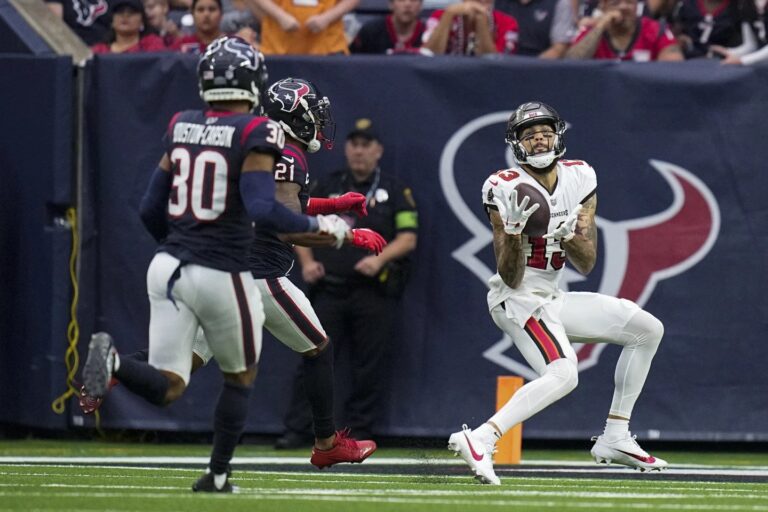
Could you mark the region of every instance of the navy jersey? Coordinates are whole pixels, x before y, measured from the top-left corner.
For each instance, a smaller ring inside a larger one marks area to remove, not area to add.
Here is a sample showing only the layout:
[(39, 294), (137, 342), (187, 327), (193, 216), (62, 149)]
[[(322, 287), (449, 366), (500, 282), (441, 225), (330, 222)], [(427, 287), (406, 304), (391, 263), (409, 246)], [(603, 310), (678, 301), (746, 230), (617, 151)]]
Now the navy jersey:
[(678, 30), (691, 38), (691, 46), (683, 48), (686, 59), (706, 56), (712, 44), (728, 47), (738, 46), (742, 42), (741, 31), (741, 21), (750, 21), (744, 19), (743, 4), (742, 0), (724, 0), (722, 4), (711, 13), (705, 13), (703, 3), (698, 0), (680, 0), (673, 18)]
[(229, 272), (248, 271), (248, 251), (252, 238), (252, 225), (241, 198), (239, 185), (242, 163), (250, 151), (273, 153), (279, 159), (284, 143), (284, 134), (278, 124), (264, 117), (210, 110), (206, 111), (184, 111), (174, 115), (164, 139), (174, 175), (167, 209), (169, 234), (158, 250), (167, 252), (183, 261)]
[[(250, 268), (254, 277), (258, 279), (283, 277), (287, 275), (293, 265), (294, 256), (293, 245), (280, 240), (274, 231), (256, 226), (249, 258)], [(298, 184), (301, 188), (299, 196), (302, 212), (306, 210), (309, 198), (308, 188), (309, 176), (305, 151), (296, 145), (289, 143), (285, 147), (282, 157), (276, 165), (275, 176), (275, 182), (289, 182)]]

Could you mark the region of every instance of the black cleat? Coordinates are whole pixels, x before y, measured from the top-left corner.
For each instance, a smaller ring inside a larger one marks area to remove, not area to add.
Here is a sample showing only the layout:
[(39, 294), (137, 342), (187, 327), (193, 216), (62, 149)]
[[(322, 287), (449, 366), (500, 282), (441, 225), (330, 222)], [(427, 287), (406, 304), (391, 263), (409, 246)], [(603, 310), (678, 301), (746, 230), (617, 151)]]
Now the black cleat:
[(230, 472), (228, 469), (226, 480), (221, 488), (216, 487), (214, 479), (214, 474), (210, 472), (206, 473), (197, 480), (192, 486), (192, 490), (195, 492), (224, 493), (236, 493), (240, 490), (237, 486), (233, 486), (229, 480)]

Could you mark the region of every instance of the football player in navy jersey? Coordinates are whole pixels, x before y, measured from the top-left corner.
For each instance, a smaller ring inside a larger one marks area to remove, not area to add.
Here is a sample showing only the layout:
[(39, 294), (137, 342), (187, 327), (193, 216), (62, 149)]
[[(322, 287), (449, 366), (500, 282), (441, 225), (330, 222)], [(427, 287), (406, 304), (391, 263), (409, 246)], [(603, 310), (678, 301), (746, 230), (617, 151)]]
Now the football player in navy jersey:
[[(323, 233), (278, 234), (271, 228), (256, 225), (248, 262), (262, 296), (265, 312), (265, 327), (286, 346), (302, 354), (308, 382), (307, 393), (313, 412), (316, 436), (311, 462), (321, 468), (341, 462), (361, 462), (376, 450), (374, 441), (359, 441), (349, 438), (346, 432), (336, 432), (333, 419), (333, 358), (328, 339), (310, 303), (301, 291), (286, 277), (293, 265), (293, 244), (315, 247), (338, 245), (336, 237)], [(264, 111), (269, 118), (279, 123), (286, 133), (286, 143), (274, 174), (277, 200), (296, 213), (304, 212), (313, 215), (353, 211), (362, 216), (366, 215), (365, 196), (355, 193), (348, 193), (336, 198), (308, 198), (309, 180), (306, 153), (318, 151), (322, 146), (332, 147), (334, 127), (329, 100), (321, 95), (313, 83), (303, 79), (287, 78), (272, 84), (264, 101)], [(369, 229), (352, 229), (344, 242), (379, 253), (387, 242), (377, 233)], [(200, 332), (193, 343), (192, 372), (206, 364), (214, 355), (205, 338)], [(86, 414), (92, 413), (102, 402), (82, 389), (79, 403)], [(146, 361), (147, 350), (121, 357)]]
[[(329, 340), (309, 300), (287, 277), (294, 263), (293, 245), (328, 247), (337, 242), (326, 234), (305, 233), (279, 234), (268, 227), (257, 226), (249, 257), (252, 274), (261, 293), (265, 314), (265, 327), (282, 343), (302, 355), (306, 381), (305, 390), (312, 409), (315, 439), (310, 462), (321, 469), (341, 462), (361, 462), (376, 450), (375, 442), (368, 440), (358, 441), (349, 437), (347, 431), (336, 431), (333, 416), (333, 355)], [(286, 145), (275, 172), (277, 200), (293, 211), (316, 215), (353, 210), (359, 215), (366, 215), (364, 195), (350, 192), (337, 198), (310, 198), (308, 192), (309, 178), (306, 154), (318, 151), (324, 145), (330, 149), (333, 142), (334, 129), (329, 100), (320, 94), (316, 86), (307, 80), (299, 78), (286, 78), (275, 83), (270, 87), (264, 102), (264, 113), (279, 124), (286, 133)], [(346, 242), (378, 254), (387, 242), (377, 233), (369, 229), (352, 229)], [(203, 337), (197, 337), (193, 349), (204, 364), (213, 356)]]
[(232, 492), (229, 463), (245, 424), (251, 391), (261, 347), (261, 331), (265, 316), (260, 296), (249, 270), (248, 255), (252, 237), (252, 223), (282, 232), (324, 232), (342, 244), (350, 230), (344, 221), (334, 216), (311, 217), (293, 212), (275, 200), (274, 168), (284, 149), (285, 135), (278, 122), (250, 114), (260, 103), (267, 72), (262, 57), (245, 40), (227, 36), (211, 43), (197, 65), (201, 96), (210, 106), (209, 110), (180, 112), (172, 118), (165, 139), (167, 149), (152, 177), (139, 209), (143, 223), (160, 244), (146, 274), (150, 311), (148, 363), (130, 358), (121, 361), (108, 333), (93, 334), (83, 372), (84, 386), (94, 397), (104, 397), (113, 377), (135, 393), (157, 405), (165, 405), (180, 397), (188, 384), (192, 361), (192, 345), (198, 326), (202, 328), (224, 377), (224, 385), (215, 410), (213, 448), (208, 470), (193, 486), (193, 491)]

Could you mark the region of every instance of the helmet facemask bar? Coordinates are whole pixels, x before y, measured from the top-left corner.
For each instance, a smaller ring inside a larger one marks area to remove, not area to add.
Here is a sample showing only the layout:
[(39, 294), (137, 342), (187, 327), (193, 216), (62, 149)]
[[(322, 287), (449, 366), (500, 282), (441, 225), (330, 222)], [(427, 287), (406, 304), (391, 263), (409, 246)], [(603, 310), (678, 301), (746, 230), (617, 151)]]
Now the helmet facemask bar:
[(328, 97), (322, 97), (316, 104), (309, 109), (308, 113), (312, 116), (315, 128), (315, 132), (314, 139), (325, 143), (325, 147), (329, 150), (333, 148), (335, 137), (336, 126), (333, 120), (330, 107), (331, 105)]
[[(514, 126), (508, 127), (505, 140), (510, 146), (513, 152), (513, 155), (518, 164), (531, 166), (538, 169), (542, 169), (551, 165), (555, 160), (560, 158), (565, 154), (564, 133), (566, 130), (566, 125), (561, 119), (542, 117), (537, 117), (530, 122)], [(518, 135), (524, 129), (530, 126), (539, 124), (547, 124), (553, 128), (555, 135), (549, 151), (532, 155), (528, 153)]]

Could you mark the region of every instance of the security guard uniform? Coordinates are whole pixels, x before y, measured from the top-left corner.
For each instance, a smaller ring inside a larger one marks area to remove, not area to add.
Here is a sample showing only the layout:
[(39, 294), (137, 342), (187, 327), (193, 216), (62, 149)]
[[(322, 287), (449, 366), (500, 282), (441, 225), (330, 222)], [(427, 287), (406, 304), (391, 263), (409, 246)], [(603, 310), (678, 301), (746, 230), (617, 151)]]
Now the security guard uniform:
[[(395, 320), (397, 301), (404, 285), (408, 266), (407, 258), (386, 264), (378, 275), (372, 278), (356, 272), (354, 268), (357, 262), (370, 254), (362, 249), (346, 245), (339, 249), (313, 249), (314, 258), (324, 266), (325, 277), (309, 288), (309, 296), (316, 313), (333, 344), (336, 360), (342, 355), (344, 361), (348, 361), (351, 387), (343, 412), (355, 438), (369, 438), (374, 422), (384, 381), (382, 371)], [(416, 206), (411, 190), (398, 179), (383, 173), (377, 167), (365, 181), (356, 183), (349, 169), (337, 171), (314, 183), (310, 190), (311, 197), (336, 197), (348, 192), (357, 192), (366, 196), (368, 215), (362, 219), (350, 214), (341, 216), (354, 228), (370, 228), (379, 233), (389, 242), (402, 232), (415, 232), (418, 227)], [(299, 372), (294, 384), (291, 402), (286, 417), (286, 426), (292, 432), (311, 432), (311, 419)], [(343, 398), (344, 389), (337, 385), (337, 396)], [(346, 369), (337, 364), (337, 373)]]

